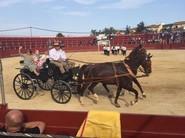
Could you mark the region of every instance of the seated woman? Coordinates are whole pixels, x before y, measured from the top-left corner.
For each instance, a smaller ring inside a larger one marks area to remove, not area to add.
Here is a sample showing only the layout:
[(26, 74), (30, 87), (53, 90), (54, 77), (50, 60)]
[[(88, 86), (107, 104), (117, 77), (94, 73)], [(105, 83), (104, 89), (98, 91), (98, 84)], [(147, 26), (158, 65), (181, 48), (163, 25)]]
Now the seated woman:
[(34, 55), (33, 53), (33, 58), (34, 64), (36, 64), (37, 65), (39, 61), (41, 56), (40, 55), (39, 49), (38, 51), (36, 48)]
[(45, 51), (44, 53), (39, 59), (37, 63), (37, 71), (39, 72), (41, 68), (42, 70), (43, 66), (43, 65), (49, 57), (48, 52), (49, 51)]
[(45, 123), (41, 121), (26, 122), (25, 124), (23, 114), (21, 111), (17, 110), (11, 110), (6, 114), (5, 118), (5, 122), (4, 124), (0, 124), (0, 132), (4, 132), (17, 133), (25, 133), (40, 134), (44, 132), (45, 127)]
[(32, 51), (30, 49), (26, 51), (28, 52), (24, 54), (21, 52), (22, 47), (19, 47), (19, 51), (20, 57), (21, 55), (24, 59), (24, 67), (27, 68), (32, 72), (34, 72), (38, 77), (39, 75), (39, 74), (36, 69), (36, 64), (35, 66), (34, 59), (32, 53)]

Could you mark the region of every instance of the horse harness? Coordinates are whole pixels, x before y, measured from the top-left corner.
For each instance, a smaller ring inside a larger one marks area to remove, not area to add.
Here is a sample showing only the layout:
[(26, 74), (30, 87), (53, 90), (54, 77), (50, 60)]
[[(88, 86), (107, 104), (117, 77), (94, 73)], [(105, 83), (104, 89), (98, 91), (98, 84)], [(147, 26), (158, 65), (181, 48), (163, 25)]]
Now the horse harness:
[(119, 82), (118, 78), (125, 76), (131, 76), (135, 78), (136, 78), (136, 77), (130, 68), (129, 65), (127, 65), (123, 60), (123, 64), (126, 68), (128, 72), (128, 73), (119, 74), (118, 76), (117, 71), (114, 63), (112, 63), (112, 67), (114, 72), (114, 76), (110, 76), (102, 78), (103, 77), (97, 77), (87, 78), (83, 78), (82, 82), (83, 84), (91, 82), (91, 83), (104, 81), (114, 79), (116, 79), (116, 83), (118, 86)]

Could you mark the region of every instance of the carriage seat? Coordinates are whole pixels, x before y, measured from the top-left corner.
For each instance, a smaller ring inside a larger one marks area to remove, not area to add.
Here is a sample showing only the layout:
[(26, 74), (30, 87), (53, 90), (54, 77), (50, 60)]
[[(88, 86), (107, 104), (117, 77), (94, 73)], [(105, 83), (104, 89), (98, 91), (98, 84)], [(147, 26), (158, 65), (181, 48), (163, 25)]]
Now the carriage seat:
[(37, 77), (35, 73), (30, 71), (28, 68), (24, 67), (20, 70), (20, 73), (23, 73), (29, 76), (33, 79), (36, 79)]

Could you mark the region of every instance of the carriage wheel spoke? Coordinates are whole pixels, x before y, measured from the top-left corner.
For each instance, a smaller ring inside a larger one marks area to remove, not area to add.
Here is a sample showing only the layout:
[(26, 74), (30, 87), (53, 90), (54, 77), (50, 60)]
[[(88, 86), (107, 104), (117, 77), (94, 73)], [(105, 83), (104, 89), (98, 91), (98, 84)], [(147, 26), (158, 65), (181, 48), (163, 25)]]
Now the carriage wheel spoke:
[(22, 84), (21, 80), (15, 80), (15, 83)]
[(22, 91), (22, 89), (18, 89), (20, 90), (16, 92), (19, 94), (19, 96)]
[(62, 96), (64, 100), (68, 99), (68, 96), (67, 99), (65, 95)]
[(15, 86), (21, 86), (23, 84), (19, 83), (15, 83)]
[(16, 91), (18, 91), (22, 90), (19, 86), (18, 88), (17, 86)]
[(28, 90), (25, 91), (26, 98), (29, 98), (30, 94)]
[(21, 94), (20, 96), (23, 97), (24, 93), (24, 89), (23, 91), (22, 89)]
[(23, 95), (24, 99), (26, 96), (26, 92), (25, 91), (27, 90), (24, 90), (23, 93), (24, 97)]
[(68, 98), (70, 96), (64, 93), (63, 96), (63, 97), (67, 97)]
[(60, 102), (62, 98), (62, 102), (63, 100), (63, 98), (60, 94), (59, 99)]
[(17, 78), (21, 83), (21, 77), (18, 76)]
[(59, 94), (57, 94), (55, 98), (58, 99), (59, 98)]
[(27, 97), (27, 89), (24, 90), (24, 94), (25, 98), (24, 96), (25, 100)]
[(30, 88), (26, 89), (30, 92), (32, 92), (32, 89)]
[(26, 98), (29, 98), (30, 94), (28, 90), (25, 91)]
[(28, 88), (28, 91), (29, 97), (32, 95), (33, 91), (30, 91)]

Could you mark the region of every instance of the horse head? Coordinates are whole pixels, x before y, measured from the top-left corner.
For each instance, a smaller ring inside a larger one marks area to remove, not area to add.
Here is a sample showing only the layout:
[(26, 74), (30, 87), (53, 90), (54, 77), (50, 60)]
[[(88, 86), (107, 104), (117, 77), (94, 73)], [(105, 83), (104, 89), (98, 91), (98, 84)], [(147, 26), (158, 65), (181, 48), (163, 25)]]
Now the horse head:
[(131, 67), (132, 67), (133, 71), (137, 73), (137, 68), (138, 70), (139, 66), (142, 66), (143, 70), (144, 68), (144, 72), (147, 76), (148, 75), (152, 72), (151, 61), (151, 57), (153, 56), (149, 53), (148, 55), (146, 50), (142, 45), (138, 45), (140, 46), (135, 47), (128, 56), (128, 57), (125, 58), (125, 62)]
[(148, 76), (151, 72), (152, 74), (152, 63), (151, 59), (152, 57), (151, 53), (148, 53), (143, 61), (141, 65), (144, 70), (144, 73)]

